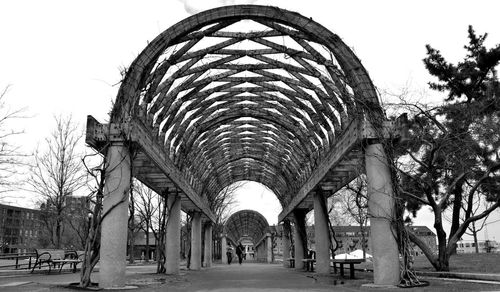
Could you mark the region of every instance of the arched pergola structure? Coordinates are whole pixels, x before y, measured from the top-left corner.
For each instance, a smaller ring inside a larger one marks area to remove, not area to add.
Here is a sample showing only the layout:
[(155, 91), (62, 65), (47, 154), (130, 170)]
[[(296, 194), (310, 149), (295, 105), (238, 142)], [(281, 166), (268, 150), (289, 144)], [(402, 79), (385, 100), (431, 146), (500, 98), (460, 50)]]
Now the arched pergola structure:
[[(109, 177), (106, 185), (109, 196), (105, 203), (104, 209), (114, 208), (103, 224), (103, 230), (112, 230), (108, 236), (104, 231), (101, 252), (102, 287), (123, 283), (120, 253), (121, 229), (116, 227), (126, 214), (126, 207), (116, 207), (122, 200), (130, 176), (134, 176), (154, 190), (168, 198), (171, 216), (167, 228), (167, 272), (178, 272), (177, 246), (179, 210), (194, 212), (193, 237), (194, 268), (199, 267), (198, 256), (202, 220), (214, 221), (213, 204), (223, 188), (237, 181), (252, 180), (264, 184), (275, 193), (283, 207), (279, 221), (294, 217), (295, 226), (303, 221), (299, 217), (315, 207), (318, 221), (327, 218), (318, 208), (326, 198), (359, 175), (359, 166), (365, 162), (371, 200), (372, 230), (383, 233), (378, 240), (372, 239), (375, 257), (381, 260), (375, 264), (375, 284), (397, 284), (399, 270), (396, 245), (391, 233), (390, 223), (393, 211), (392, 188), (381, 141), (394, 129), (394, 125), (386, 123), (375, 88), (360, 61), (339, 37), (311, 19), (296, 13), (273, 7), (241, 5), (212, 9), (190, 17), (169, 28), (149, 43), (128, 69), (113, 108), (109, 126), (102, 125), (89, 117), (86, 141), (96, 149), (108, 144)], [(320, 253), (328, 252), (326, 224), (316, 223)], [(317, 263), (326, 269), (330, 262)], [(205, 235), (212, 236), (209, 227)]]

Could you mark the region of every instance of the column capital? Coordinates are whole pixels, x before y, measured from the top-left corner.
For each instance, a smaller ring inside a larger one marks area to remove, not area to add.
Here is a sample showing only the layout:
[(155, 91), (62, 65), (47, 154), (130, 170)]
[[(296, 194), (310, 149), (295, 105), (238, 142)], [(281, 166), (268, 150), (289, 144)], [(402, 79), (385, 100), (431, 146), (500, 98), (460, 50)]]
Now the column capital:
[(95, 118), (88, 114), (87, 119), (85, 142), (93, 148), (98, 151), (102, 150), (104, 145), (109, 143), (116, 144), (121, 144), (125, 143), (128, 139), (128, 134), (130, 131), (130, 124), (128, 121), (119, 123), (102, 124), (98, 122)]

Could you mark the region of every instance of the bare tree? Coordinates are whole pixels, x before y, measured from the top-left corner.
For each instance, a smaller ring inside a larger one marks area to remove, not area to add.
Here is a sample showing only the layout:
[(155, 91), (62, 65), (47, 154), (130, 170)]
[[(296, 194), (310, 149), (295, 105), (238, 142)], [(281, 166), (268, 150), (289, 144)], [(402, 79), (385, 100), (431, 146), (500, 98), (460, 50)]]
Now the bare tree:
[(56, 124), (56, 129), (52, 132), (51, 136), (45, 139), (45, 144), (43, 148), (38, 147), (34, 154), (34, 163), (31, 168), (30, 175), (28, 182), (34, 192), (41, 196), (42, 200), (42, 207), (50, 218), (45, 219), (46, 229), (53, 234), (51, 241), (55, 248), (60, 248), (63, 228), (63, 223), (65, 219), (66, 198), (74, 194), (86, 184), (86, 176), (83, 165), (81, 161), (82, 154), (78, 152), (78, 146), (83, 135), (70, 116), (68, 117), (59, 117), (55, 118)]
[[(136, 215), (136, 210), (138, 207), (138, 203), (136, 202), (136, 198), (134, 194), (135, 185), (135, 181), (132, 179), (133, 183), (131, 184), (129, 202), (129, 206), (128, 229), (128, 245), (129, 263), (135, 263), (135, 239), (138, 232), (142, 229), (143, 222), (140, 216)], [(149, 249), (149, 246), (146, 247)], [(147, 244), (149, 245), (149, 241)]]
[(366, 194), (366, 177), (363, 175), (348, 185), (346, 188), (348, 191), (347, 196), (344, 196), (343, 201), (343, 206), (344, 214), (350, 217), (360, 226), (361, 238), (361, 246), (363, 253), (363, 258), (366, 258), (366, 246), (367, 242), (366, 235), (366, 226), (368, 219), (368, 202)]
[(150, 260), (150, 232), (154, 225), (155, 221), (155, 215), (159, 209), (159, 199), (157, 194), (153, 191), (138, 181), (135, 181), (133, 191), (134, 189), (134, 197), (136, 201), (136, 208), (138, 221), (142, 223), (137, 226), (145, 232), (146, 240), (146, 251), (145, 260), (148, 261)]
[(22, 131), (12, 129), (9, 123), (17, 119), (24, 118), (25, 109), (11, 109), (6, 102), (7, 94), (10, 87), (6, 86), (0, 93), (0, 200), (7, 198), (6, 192), (11, 191), (14, 186), (18, 186), (18, 182), (19, 180), (13, 179), (21, 167), (25, 165), (24, 159), (25, 155), (21, 154), (19, 146), (14, 145), (11, 139), (23, 133)]

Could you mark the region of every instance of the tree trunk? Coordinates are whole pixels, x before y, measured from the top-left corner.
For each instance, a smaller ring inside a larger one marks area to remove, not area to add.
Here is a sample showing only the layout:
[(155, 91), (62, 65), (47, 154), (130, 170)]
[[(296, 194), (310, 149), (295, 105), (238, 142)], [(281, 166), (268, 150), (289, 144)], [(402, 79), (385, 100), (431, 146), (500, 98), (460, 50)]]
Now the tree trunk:
[(61, 229), (62, 225), (61, 221), (61, 214), (58, 214), (58, 216), (56, 222), (56, 244), (55, 248), (58, 249), (62, 248), (61, 247)]
[(365, 238), (365, 230), (364, 225), (362, 220), (360, 220), (360, 224), (361, 238), (362, 236), (361, 242), (363, 258), (364, 260), (366, 259), (366, 255)]
[(145, 233), (146, 237), (146, 253), (145, 258), (146, 262), (149, 262), (150, 258), (150, 249), (149, 232), (149, 222), (147, 222), (146, 225), (146, 229)]
[(474, 241), (475, 248), (475, 252), (478, 253), (479, 253), (479, 249), (477, 236), (477, 232), (475, 222), (470, 223), (472, 224), (472, 233)]
[(135, 238), (133, 230), (133, 228), (129, 228), (129, 244), (128, 249), (129, 259), (128, 263), (133, 264), (135, 260), (134, 254), (135, 248)]
[[(410, 239), (413, 242), (420, 248), (429, 261), (437, 271), (449, 271), (449, 260), (450, 254), (453, 250), (452, 248), (448, 248), (447, 243), (446, 233), (443, 228), (442, 224), (441, 211), (438, 206), (434, 206), (434, 210), (433, 210), (435, 218), (434, 227), (436, 231), (437, 235), (438, 245), (438, 251), (437, 255), (429, 248), (427, 244), (415, 235), (411, 230), (407, 229)], [(456, 247), (456, 240), (455, 245)]]

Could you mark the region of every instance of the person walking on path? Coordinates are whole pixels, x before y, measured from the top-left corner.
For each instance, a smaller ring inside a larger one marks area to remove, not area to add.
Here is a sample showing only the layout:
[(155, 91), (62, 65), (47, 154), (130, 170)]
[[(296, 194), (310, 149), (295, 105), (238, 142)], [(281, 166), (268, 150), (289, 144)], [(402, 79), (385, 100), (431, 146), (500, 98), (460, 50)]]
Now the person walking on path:
[(242, 264), (243, 256), (243, 252), (244, 248), (241, 243), (242, 242), (240, 242), (237, 247), (236, 249), (236, 253), (238, 257), (239, 262), (240, 266)]
[(229, 265), (231, 264), (232, 260), (232, 255), (233, 255), (232, 251), (232, 247), (230, 246), (228, 246), (226, 254), (227, 256), (227, 260)]

